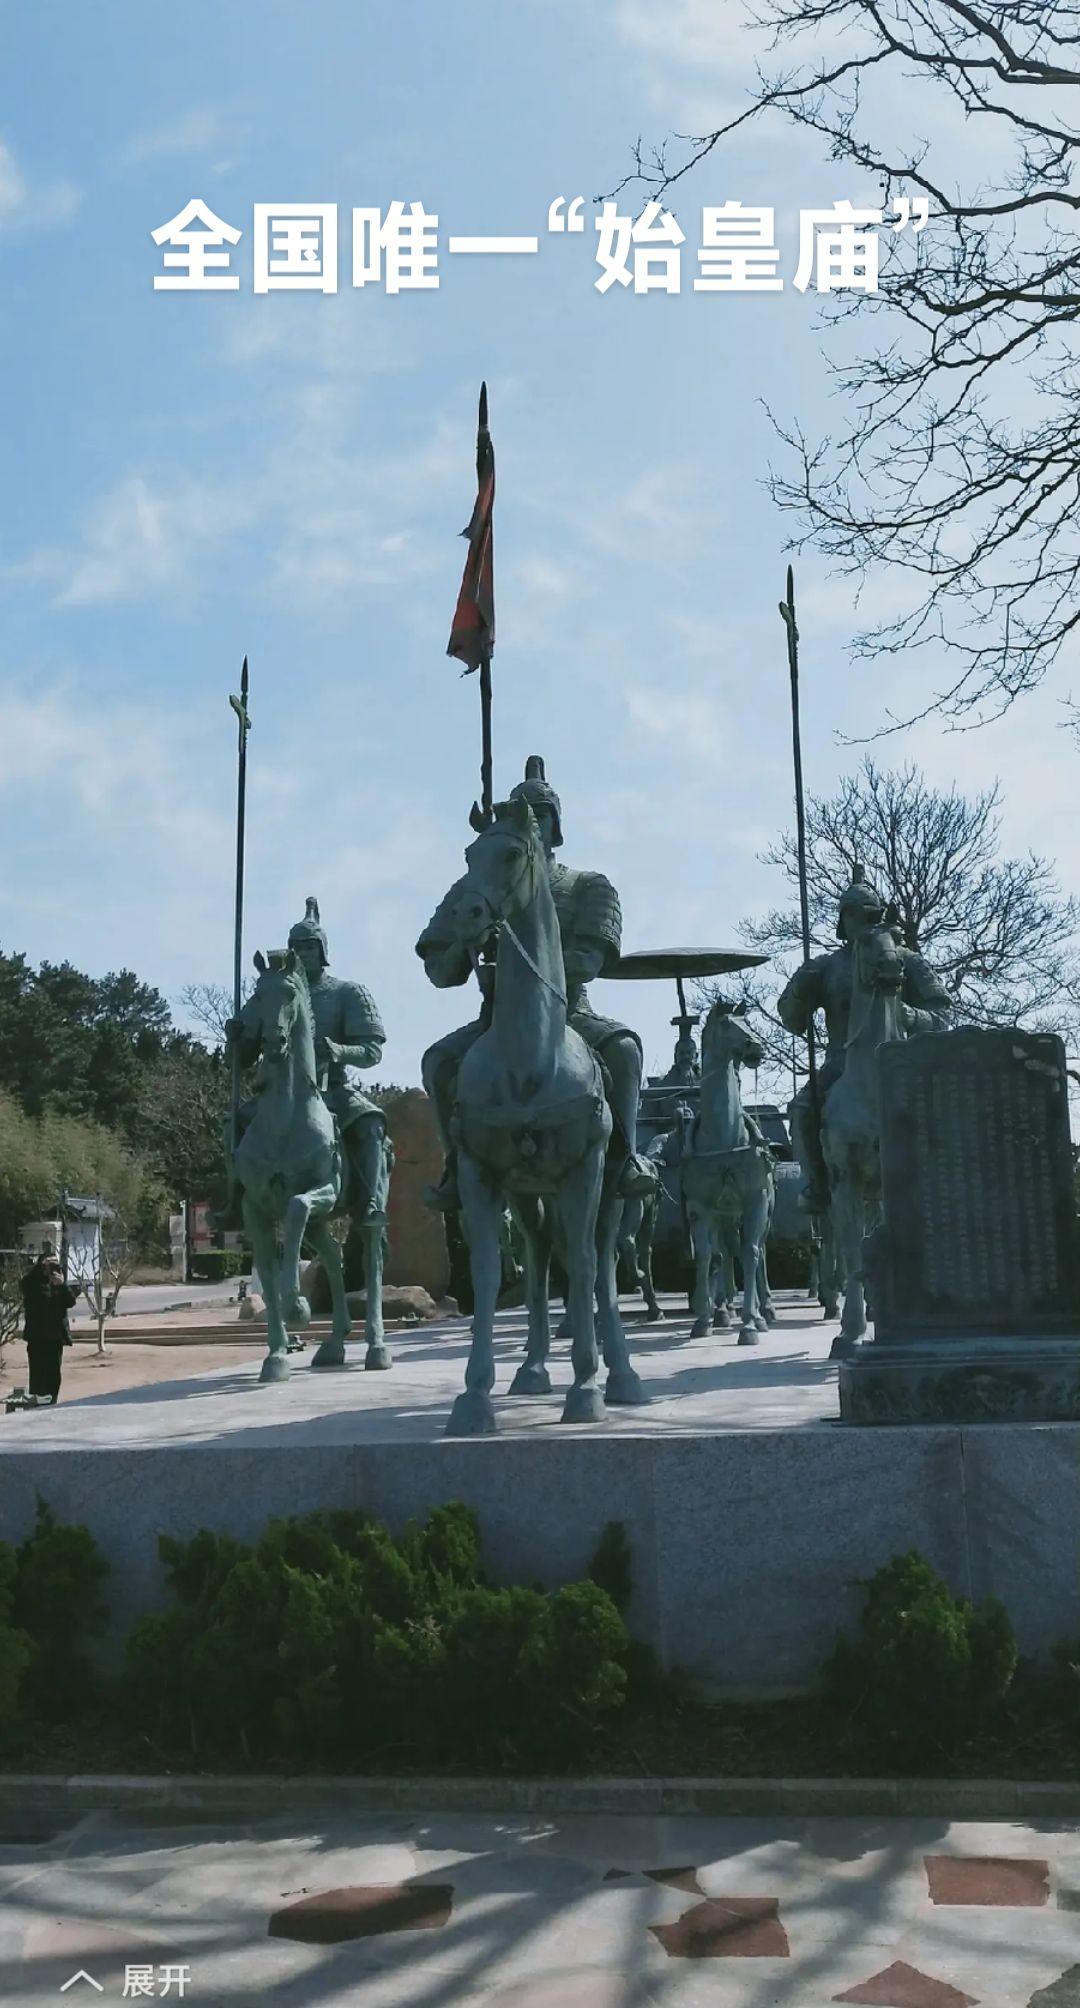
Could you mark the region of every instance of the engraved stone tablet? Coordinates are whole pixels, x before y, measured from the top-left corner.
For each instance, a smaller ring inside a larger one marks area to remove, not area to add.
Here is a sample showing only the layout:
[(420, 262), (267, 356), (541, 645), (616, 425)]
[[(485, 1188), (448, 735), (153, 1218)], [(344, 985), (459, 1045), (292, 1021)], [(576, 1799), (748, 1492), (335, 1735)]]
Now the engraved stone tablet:
[(866, 1248), (874, 1337), (841, 1372), (841, 1409), (845, 1419), (863, 1421), (1062, 1419), (1080, 1413), (1080, 1293), (1064, 1047), (1055, 1035), (970, 1028), (916, 1036), (880, 1049), (883, 1219)]

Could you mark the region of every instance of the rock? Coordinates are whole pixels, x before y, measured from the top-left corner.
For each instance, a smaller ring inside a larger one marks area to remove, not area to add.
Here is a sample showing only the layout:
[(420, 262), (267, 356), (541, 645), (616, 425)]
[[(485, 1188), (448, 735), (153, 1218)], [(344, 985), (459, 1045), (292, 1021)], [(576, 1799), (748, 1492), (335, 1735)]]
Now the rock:
[[(388, 1323), (414, 1323), (430, 1321), (438, 1317), (438, 1307), (428, 1291), (419, 1285), (404, 1286), (384, 1285), (382, 1293), (383, 1318)], [(359, 1321), (365, 1314), (366, 1297), (364, 1292), (349, 1292), (346, 1297), (350, 1316)]]
[[(430, 1293), (421, 1285), (384, 1285), (382, 1295), (384, 1320), (392, 1323), (423, 1322), (432, 1320), (439, 1316), (439, 1309)], [(329, 1316), (331, 1308), (330, 1291), (321, 1265), (316, 1259), (301, 1270), (301, 1288), (316, 1318)], [(362, 1320), (365, 1308), (365, 1293), (361, 1291), (347, 1292), (347, 1301), (351, 1317)]]
[(240, 1300), (238, 1311), (238, 1319), (242, 1322), (251, 1322), (265, 1319), (265, 1304), (263, 1298), (255, 1293), (250, 1293)]

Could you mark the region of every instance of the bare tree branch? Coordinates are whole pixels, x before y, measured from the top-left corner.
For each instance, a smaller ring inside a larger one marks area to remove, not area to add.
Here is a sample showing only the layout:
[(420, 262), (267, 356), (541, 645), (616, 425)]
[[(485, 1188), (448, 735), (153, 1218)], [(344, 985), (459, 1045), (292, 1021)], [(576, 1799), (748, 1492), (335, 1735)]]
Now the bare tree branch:
[[(920, 710), (889, 714), (886, 731), (938, 712), (955, 728), (982, 723), (1043, 682), (1080, 625), (1080, 429), (1076, 325), (1080, 309), (1079, 103), (1068, 96), (1080, 85), (1080, 5), (1074, 0), (762, 0), (746, 12), (784, 68), (759, 68), (749, 103), (711, 132), (637, 150), (633, 179), (662, 194), (751, 122), (780, 117), (820, 138), (830, 157), (876, 182), (884, 208), (904, 189), (930, 199), (931, 221), (919, 235), (887, 232), (878, 294), (825, 296), (822, 310), (833, 355), (847, 326), (881, 325), (881, 341), (830, 363), (847, 415), (837, 435), (809, 445), (795, 423), (773, 419), (786, 455), (767, 485), (793, 523), (792, 548), (814, 547), (860, 584), (882, 566), (899, 567), (913, 579), (906, 610), (866, 625), (853, 644), (857, 657), (931, 649), (951, 657), (956, 669)], [(899, 147), (888, 139), (896, 106), (911, 105), (912, 122), (951, 104), (997, 142), (993, 170), (979, 183), (966, 160), (964, 138), (937, 121), (938, 137)]]
[[(813, 945), (819, 953), (835, 947), (838, 904), (858, 862), (877, 889), (897, 905), (907, 945), (923, 954), (954, 998), (958, 1022), (1058, 1031), (1073, 1051), (1080, 1032), (1080, 904), (1062, 894), (1050, 862), (1037, 856), (1001, 858), (998, 786), (973, 796), (933, 788), (915, 766), (886, 771), (869, 759), (828, 798), (807, 801), (808, 892)], [(792, 1042), (775, 1017), (776, 974), (802, 960), (795, 833), (784, 830), (761, 857), (782, 874), (793, 904), (743, 923), (740, 933), (749, 946), (772, 957), (773, 968), (744, 978), (743, 991), (766, 1045), (772, 1081), (791, 1081)]]

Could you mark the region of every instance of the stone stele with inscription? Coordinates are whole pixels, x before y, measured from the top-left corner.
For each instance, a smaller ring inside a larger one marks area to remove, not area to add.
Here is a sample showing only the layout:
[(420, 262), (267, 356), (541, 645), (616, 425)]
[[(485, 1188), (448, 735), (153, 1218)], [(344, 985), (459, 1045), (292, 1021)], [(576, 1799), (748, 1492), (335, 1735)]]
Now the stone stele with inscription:
[(874, 1335), (840, 1371), (841, 1416), (856, 1423), (967, 1422), (1080, 1420), (1080, 1280), (1064, 1047), (1050, 1034), (967, 1028), (919, 1035), (880, 1049), (883, 1221), (866, 1246)]

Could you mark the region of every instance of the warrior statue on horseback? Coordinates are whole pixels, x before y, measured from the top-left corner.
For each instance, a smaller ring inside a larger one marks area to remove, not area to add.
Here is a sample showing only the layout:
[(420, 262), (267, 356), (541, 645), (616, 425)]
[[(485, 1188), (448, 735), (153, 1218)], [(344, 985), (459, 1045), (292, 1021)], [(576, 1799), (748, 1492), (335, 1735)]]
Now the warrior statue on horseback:
[[(609, 972), (620, 956), (622, 920), (618, 891), (601, 872), (572, 869), (554, 859), (563, 842), (560, 796), (546, 779), (543, 759), (534, 755), (527, 760), (524, 780), (510, 791), (509, 801), (528, 803), (537, 823), (558, 923), (566, 979), (568, 1023), (602, 1061), (614, 1120), (626, 1149), (618, 1187), (622, 1198), (653, 1193), (656, 1172), (637, 1151), (637, 1123), (644, 1053), (638, 1035), (617, 1021), (600, 1016), (592, 1009), (586, 986), (592, 980)], [(425, 932), (421, 951), (428, 976), (438, 988), (465, 984), (475, 967), (484, 995), (480, 1018), (435, 1042), (422, 1057), (422, 1079), (434, 1109), (446, 1157), (444, 1178), (428, 1197), (443, 1210), (455, 1210), (459, 1203), (455, 1148), (449, 1133), (461, 1061), (490, 1024), (493, 991), (495, 931), (476, 956), (464, 951), (459, 941), (439, 936), (435, 918)]]
[[(386, 1038), (375, 1002), (364, 986), (328, 975), (329, 951), (316, 899), (307, 898), (305, 916), (291, 928), (286, 952), (255, 959), (260, 978), (251, 996), (226, 1028), (227, 1045), (238, 1050), (241, 1067), (255, 1067), (254, 1093), (241, 1111), (240, 1138), (234, 1161), (248, 1229), (256, 1235), (256, 1260), (267, 1301), (270, 1379), (282, 1377), (286, 1319), (304, 1328), (311, 1312), (299, 1289), (297, 1264), (304, 1235), (312, 1241), (325, 1265), (334, 1301), (334, 1334), (317, 1349), (313, 1365), (342, 1365), (350, 1323), (344, 1299), (339, 1250), (325, 1226), (332, 1215), (345, 1212), (362, 1237), (365, 1257), (367, 1367), (389, 1367), (382, 1322), (382, 1272), (392, 1151), (384, 1113), (349, 1080), (348, 1068), (375, 1066)], [(276, 1256), (277, 1235), (283, 1229), (284, 1253), (280, 1268)]]
[(876, 1055), (880, 1046), (914, 1033), (945, 1029), (953, 1005), (948, 993), (920, 954), (902, 944), (898, 914), (871, 888), (858, 864), (841, 901), (838, 927), (842, 948), (805, 963), (790, 980), (778, 1001), (778, 1013), (787, 1030), (804, 1034), (815, 1010), (824, 1008), (828, 1037), (825, 1061), (811, 1093), (809, 1083), (792, 1103), (793, 1141), (806, 1181), (803, 1204), (819, 1221), (826, 1217), (844, 1281), (844, 1309), (832, 1356), (845, 1357), (867, 1329), (862, 1241), (876, 1224), (880, 1203), (880, 1129)]
[(462, 984), (474, 968), (482, 980), (483, 1008), (478, 1021), (440, 1041), (423, 1056), (423, 1080), (435, 1108), (447, 1158), (443, 1180), (432, 1196), (438, 1206), (463, 1208), (476, 1303), (465, 1393), (454, 1404), (449, 1433), (476, 1434), (493, 1429), (493, 1320), (501, 1270), (499, 1244), (503, 1207), (509, 1202), (524, 1238), (529, 1310), (529, 1349), (511, 1392), (547, 1392), (548, 1273), (553, 1244), (567, 1267), (574, 1378), (562, 1415), (567, 1422), (593, 1422), (604, 1412), (596, 1378), (600, 1348), (609, 1371), (603, 1401), (634, 1404), (646, 1398), (631, 1364), (616, 1299), (616, 1253), (623, 1198), (655, 1187), (656, 1169), (636, 1152), (636, 1132), (643, 1049), (634, 1033), (592, 1011), (585, 985), (610, 969), (620, 951), (621, 917), (616, 889), (599, 873), (569, 871), (552, 857), (562, 842), (561, 805), (535, 755), (507, 801), (499, 804), (466, 853), (466, 874), (447, 893), (416, 945), (428, 977), (439, 988)]

